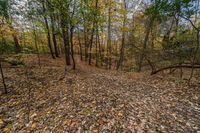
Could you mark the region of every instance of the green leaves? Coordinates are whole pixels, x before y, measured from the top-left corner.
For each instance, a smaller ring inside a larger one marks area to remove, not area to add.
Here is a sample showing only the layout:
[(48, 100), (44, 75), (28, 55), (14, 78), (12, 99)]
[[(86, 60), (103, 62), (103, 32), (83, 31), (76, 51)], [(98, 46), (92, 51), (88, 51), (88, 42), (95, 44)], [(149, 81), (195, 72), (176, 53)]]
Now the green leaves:
[(0, 0), (0, 16), (6, 17), (6, 19), (9, 15), (8, 14), (8, 0)]

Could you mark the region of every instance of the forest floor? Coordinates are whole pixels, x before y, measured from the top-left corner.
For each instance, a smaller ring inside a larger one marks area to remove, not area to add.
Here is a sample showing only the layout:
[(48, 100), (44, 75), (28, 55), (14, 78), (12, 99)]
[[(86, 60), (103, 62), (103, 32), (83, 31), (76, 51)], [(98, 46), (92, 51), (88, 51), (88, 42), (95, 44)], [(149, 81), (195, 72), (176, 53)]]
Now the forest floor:
[[(22, 67), (16, 68), (4, 68), (4, 71), (9, 94), (0, 93), (0, 132), (51, 132), (86, 132), (90, 133), (103, 132), (139, 132), (175, 132), (173, 133), (183, 132), (187, 133), (192, 132), (200, 133), (200, 83), (196, 82), (191, 86), (187, 86), (185, 82), (176, 78), (162, 75), (148, 76), (146, 74), (138, 73), (119, 72), (110, 70), (106, 70), (86, 65), (82, 62), (78, 62), (77, 70), (72, 70), (69, 66), (65, 76), (63, 57), (56, 60), (46, 57), (42, 57), (42, 69), (37, 64), (37, 59), (35, 56), (34, 59), (28, 61), (26, 68)], [(3, 90), (3, 87), (0, 83), (0, 89)]]

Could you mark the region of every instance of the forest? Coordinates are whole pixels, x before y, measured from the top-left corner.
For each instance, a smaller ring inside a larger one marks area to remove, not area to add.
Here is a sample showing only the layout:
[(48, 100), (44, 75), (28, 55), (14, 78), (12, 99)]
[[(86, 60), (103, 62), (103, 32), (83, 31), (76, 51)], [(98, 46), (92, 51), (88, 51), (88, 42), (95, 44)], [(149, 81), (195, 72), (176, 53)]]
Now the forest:
[(84, 132), (89, 133), (105, 133), (109, 132), (126, 133), (141, 133), (145, 132), (150, 133), (200, 133), (200, 0), (0, 0), (0, 132), (4, 133), (27, 132), (41, 132), (48, 133), (59, 132), (80, 133)]

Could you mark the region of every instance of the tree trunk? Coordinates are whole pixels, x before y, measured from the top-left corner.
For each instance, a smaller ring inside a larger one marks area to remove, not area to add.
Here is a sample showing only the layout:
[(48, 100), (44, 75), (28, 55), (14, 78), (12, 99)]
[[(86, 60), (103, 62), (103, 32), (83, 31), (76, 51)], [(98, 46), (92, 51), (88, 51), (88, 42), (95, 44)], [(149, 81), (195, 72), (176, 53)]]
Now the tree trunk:
[(15, 53), (20, 53), (21, 52), (21, 48), (19, 44), (19, 41), (17, 36), (14, 32), (12, 35), (15, 45)]
[[(55, 58), (52, 47), (51, 42), (51, 38), (50, 34), (49, 25), (47, 20), (47, 16), (46, 18), (45, 14), (43, 14), (43, 16), (44, 19), (47, 32), (47, 35), (48, 45), (52, 58), (55, 59)], [(42, 13), (46, 13), (46, 9), (44, 3), (42, 3), (43, 11), (44, 12)]]
[[(124, 14), (123, 26), (122, 37), (122, 43), (120, 51), (120, 58), (117, 65), (117, 71), (121, 65), (121, 70), (122, 70), (124, 58), (124, 54), (125, 40), (125, 31), (124, 31), (126, 24), (126, 20), (127, 22), (126, 18), (126, 14)], [(126, 0), (124, 0), (124, 9), (126, 10), (127, 9), (126, 6)]]
[(56, 57), (60, 57), (59, 56), (57, 45), (56, 37), (55, 26), (54, 28), (55, 24), (55, 21), (53, 20), (55, 20), (53, 15), (50, 15), (51, 21), (52, 37), (54, 46), (54, 49)]
[(153, 25), (154, 18), (153, 17), (151, 18), (150, 19), (148, 22), (146, 29), (146, 33), (144, 41), (143, 48), (140, 59), (139, 64), (138, 72), (139, 71), (140, 72), (141, 71), (144, 58), (146, 55), (146, 51), (148, 43), (149, 37), (150, 32)]
[(63, 34), (64, 45), (65, 53), (64, 51), (65, 55), (65, 61), (66, 65), (71, 65), (70, 56), (70, 46), (69, 35), (68, 26), (66, 25), (67, 23), (65, 20), (61, 19), (62, 34)]
[(197, 54), (199, 50), (200, 41), (199, 32), (200, 32), (198, 29), (196, 35), (197, 39), (196, 50), (195, 50), (192, 62), (192, 68), (189, 80), (188, 79), (188, 84), (189, 84), (193, 76), (195, 65), (194, 67), (196, 59), (197, 58)]
[(84, 27), (84, 35), (85, 49), (85, 61), (87, 61), (88, 57), (88, 44), (87, 39), (88, 41), (87, 36), (87, 29), (85, 25)]
[(4, 85), (5, 94), (7, 94), (8, 93), (7, 88), (5, 81), (4, 75), (1, 62), (1, 57), (0, 60), (0, 70), (2, 79), (3, 87)]
[(78, 28), (78, 38), (80, 51), (80, 56), (81, 62), (83, 60), (82, 49), (82, 45), (80, 36), (80, 32)]
[(91, 33), (90, 45), (89, 49), (90, 51), (89, 56), (89, 60), (88, 64), (91, 65), (92, 55), (92, 48), (94, 35), (94, 24), (93, 22), (92, 35)]
[(41, 69), (41, 63), (39, 50), (37, 40), (37, 36), (35, 26), (32, 18), (32, 24), (34, 37), (35, 45), (36, 50), (38, 59), (38, 64)]
[(76, 65), (74, 57), (74, 53), (73, 44), (73, 33), (74, 27), (71, 27), (70, 30), (70, 36), (71, 50), (71, 55), (73, 63), (73, 69), (75, 70), (76, 69)]
[[(98, 33), (99, 35), (98, 31), (99, 33), (98, 29), (98, 25), (96, 23), (96, 36), (95, 40), (96, 50), (96, 66), (98, 66), (99, 57), (98, 48)], [(100, 50), (100, 47), (99, 48)]]
[(6, 19), (6, 20), (8, 24), (10, 29), (12, 32), (12, 36), (14, 41), (15, 47), (15, 53), (17, 54), (21, 52), (21, 49), (17, 35), (16, 35), (14, 27), (13, 28), (11, 21), (10, 23), (9, 18)]
[(107, 33), (108, 31), (107, 35), (108, 33), (107, 47), (107, 65), (110, 70), (111, 68), (111, 62), (112, 64), (111, 55), (112, 52), (111, 49), (112, 51), (111, 46), (111, 6), (109, 2), (108, 15), (108, 24), (107, 31), (108, 29)]

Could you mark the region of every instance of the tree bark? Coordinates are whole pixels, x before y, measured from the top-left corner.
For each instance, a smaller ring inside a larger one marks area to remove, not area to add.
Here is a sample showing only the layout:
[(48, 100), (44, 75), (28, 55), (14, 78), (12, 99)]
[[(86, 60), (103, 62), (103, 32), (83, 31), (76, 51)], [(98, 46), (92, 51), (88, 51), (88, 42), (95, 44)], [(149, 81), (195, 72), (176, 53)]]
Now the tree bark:
[(92, 35), (91, 33), (90, 45), (89, 49), (90, 51), (89, 56), (89, 60), (88, 64), (91, 65), (92, 55), (92, 48), (94, 35), (94, 24), (93, 22)]
[(81, 39), (80, 36), (80, 32), (78, 28), (78, 40), (80, 52), (80, 56), (81, 62), (83, 60), (82, 47)]
[(175, 68), (194, 68), (192, 69), (196, 68), (200, 68), (200, 65), (186, 65), (182, 64), (184, 65), (177, 65), (165, 67), (155, 71), (150, 74), (152, 75), (157, 74), (157, 73), (162, 71), (165, 70)]
[(152, 16), (148, 22), (146, 29), (146, 33), (144, 41), (143, 48), (140, 59), (139, 64), (138, 72), (139, 71), (140, 72), (141, 71), (144, 58), (146, 56), (145, 52), (146, 53), (147, 46), (148, 44), (149, 36), (151, 29), (153, 25), (154, 18)]
[[(52, 47), (51, 42), (51, 38), (50, 34), (49, 25), (47, 19), (47, 18), (44, 13), (43, 16), (44, 19), (47, 32), (47, 35), (48, 45), (52, 58), (55, 59), (55, 58)], [(42, 5), (43, 9), (43, 13), (47, 12), (46, 11), (46, 9), (43, 1)]]
[[(124, 58), (124, 54), (125, 40), (125, 31), (124, 31), (126, 24), (127, 19), (126, 18), (126, 14), (124, 14), (123, 26), (122, 37), (122, 43), (120, 51), (120, 58), (117, 65), (117, 71), (121, 65), (121, 70), (122, 70)], [(126, 4), (126, 0), (124, 0), (124, 9), (126, 10), (127, 9)]]
[(35, 26), (32, 18), (32, 24), (34, 37), (35, 45), (36, 50), (38, 59), (38, 64), (41, 69), (41, 62), (39, 50), (37, 40), (37, 36)]
[(6, 20), (8, 24), (10, 29), (12, 32), (12, 36), (14, 41), (15, 47), (15, 53), (17, 54), (21, 52), (21, 49), (17, 35), (16, 35), (14, 27), (12, 26), (12, 22), (10, 22), (9, 18), (9, 16)]
[(51, 22), (52, 36), (54, 46), (55, 56), (58, 57), (59, 57), (59, 55), (57, 45), (56, 37), (55, 26), (54, 28), (55, 24), (55, 19), (53, 15), (50, 15)]
[(111, 45), (111, 6), (109, 2), (108, 15), (108, 25), (107, 30), (108, 34), (107, 32), (108, 37), (107, 42), (107, 66), (110, 70), (111, 68), (111, 62), (112, 64), (111, 56), (112, 52)]
[(70, 36), (71, 50), (71, 55), (73, 63), (73, 69), (75, 70), (76, 69), (76, 65), (74, 57), (74, 53), (73, 44), (73, 32), (74, 28), (73, 25), (70, 29)]
[(65, 53), (64, 51), (65, 55), (65, 61), (66, 65), (71, 65), (70, 56), (70, 48), (69, 33), (68, 29), (69, 31), (69, 29), (67, 25), (66, 26), (67, 22), (61, 18), (61, 24), (63, 37), (64, 45)]
[(2, 81), (4, 88), (5, 94), (7, 94), (8, 93), (7, 88), (5, 81), (5, 79), (3, 71), (1, 61), (1, 57), (0, 59), (0, 69), (2, 80)]
[(12, 35), (15, 45), (15, 53), (20, 53), (21, 52), (21, 48), (19, 44), (19, 41), (17, 36), (14, 32)]

